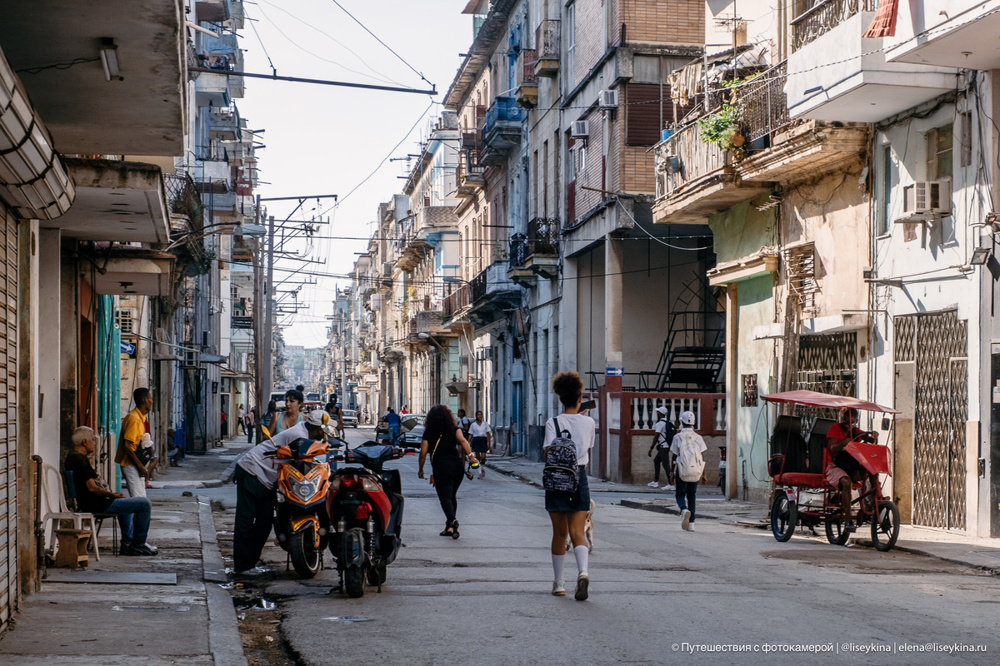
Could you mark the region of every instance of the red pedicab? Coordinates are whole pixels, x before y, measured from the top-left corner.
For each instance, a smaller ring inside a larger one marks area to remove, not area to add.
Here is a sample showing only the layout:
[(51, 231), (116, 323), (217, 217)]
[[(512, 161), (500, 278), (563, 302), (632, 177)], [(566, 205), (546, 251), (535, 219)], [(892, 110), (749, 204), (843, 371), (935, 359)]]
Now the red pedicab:
[[(845, 523), (853, 519), (858, 528), (870, 520), (872, 541), (879, 551), (889, 551), (898, 539), (900, 521), (898, 508), (890, 498), (883, 496), (879, 474), (891, 475), (887, 446), (876, 444), (853, 440), (843, 449), (853, 456), (869, 474), (864, 482), (852, 484), (858, 496), (851, 499), (851, 514), (846, 521), (842, 514), (839, 490), (826, 482), (824, 471), (830, 459), (826, 443), (827, 432), (836, 421), (826, 418), (816, 418), (810, 430), (808, 439), (802, 436), (801, 416), (779, 415), (770, 443), (768, 471), (776, 485), (770, 507), (770, 522), (773, 535), (780, 543), (789, 540), (798, 524), (812, 528), (823, 522), (829, 543), (843, 546), (851, 533), (843, 529)], [(839, 410), (847, 408), (895, 415), (897, 410), (852, 397), (830, 395), (806, 390), (798, 390), (761, 396), (766, 401), (822, 409)]]

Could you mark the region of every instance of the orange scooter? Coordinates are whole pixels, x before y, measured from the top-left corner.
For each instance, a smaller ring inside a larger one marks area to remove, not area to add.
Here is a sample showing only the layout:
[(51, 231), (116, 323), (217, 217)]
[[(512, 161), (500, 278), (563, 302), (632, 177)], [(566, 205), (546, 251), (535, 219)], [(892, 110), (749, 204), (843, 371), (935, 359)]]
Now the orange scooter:
[(330, 482), (330, 467), (328, 462), (315, 460), (329, 453), (332, 448), (339, 448), (339, 443), (331, 447), (325, 442), (301, 438), (289, 444), (276, 448), (275, 458), (279, 465), (277, 484), (277, 499), (274, 528), (279, 545), (288, 552), (295, 571), (303, 578), (313, 578), (322, 566), (322, 554), (327, 545), (330, 524), (325, 504)]

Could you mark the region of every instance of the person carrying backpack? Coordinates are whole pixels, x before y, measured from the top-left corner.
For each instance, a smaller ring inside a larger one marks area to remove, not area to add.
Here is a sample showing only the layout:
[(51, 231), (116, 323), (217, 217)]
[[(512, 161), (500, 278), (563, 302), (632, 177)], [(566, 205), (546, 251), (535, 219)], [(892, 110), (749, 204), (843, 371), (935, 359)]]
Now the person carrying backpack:
[(546, 465), (543, 471), (543, 485), (545, 489), (545, 508), (549, 513), (552, 524), (551, 556), (554, 575), (552, 595), (565, 596), (566, 592), (563, 577), (564, 561), (568, 534), (572, 540), (578, 571), (575, 600), (586, 600), (589, 595), (588, 547), (584, 531), (587, 513), (591, 504), (586, 466), (589, 461), (589, 450), (593, 447), (596, 427), (594, 419), (579, 412), (582, 400), (583, 382), (577, 372), (566, 372), (555, 375), (552, 385), (564, 408), (563, 413), (547, 420), (543, 448)]
[(680, 415), (681, 429), (674, 438), (669, 451), (673, 456), (673, 468), (676, 473), (671, 475), (671, 480), (676, 486), (675, 497), (681, 513), (681, 528), (688, 531), (694, 531), (696, 494), (698, 485), (704, 479), (705, 463), (703, 453), (708, 449), (702, 437), (693, 430), (697, 419), (692, 411), (685, 411)]
[[(652, 456), (655, 448), (657, 452), (653, 461), (654, 467), (654, 480), (647, 485), (652, 488), (659, 488), (660, 470), (662, 465), (665, 478), (669, 479), (670, 475), (669, 466), (670, 447), (677, 432), (676, 427), (667, 418), (668, 409), (664, 406), (660, 406), (655, 410), (661, 417), (654, 426), (654, 435), (653, 442), (648, 452), (648, 456)], [(665, 484), (664, 489), (670, 488), (669, 484)]]

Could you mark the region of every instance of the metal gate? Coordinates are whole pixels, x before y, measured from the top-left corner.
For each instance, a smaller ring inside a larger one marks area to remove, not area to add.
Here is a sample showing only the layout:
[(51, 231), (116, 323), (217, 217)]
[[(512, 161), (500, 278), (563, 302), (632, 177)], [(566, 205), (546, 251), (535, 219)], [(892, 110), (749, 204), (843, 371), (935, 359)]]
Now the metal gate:
[(915, 373), (912, 451), (912, 524), (949, 529), (966, 529), (966, 427), (968, 406), (967, 343), (967, 323), (958, 319), (956, 310), (941, 313), (900, 316), (894, 318), (895, 363), (910, 362), (915, 363)]
[(803, 389), (838, 395), (856, 396), (856, 383), (858, 360), (856, 331), (822, 335), (804, 335), (799, 338), (798, 369), (796, 377), (796, 389)]
[(13, 216), (5, 215), (0, 222), (0, 633), (7, 628), (18, 599), (17, 521), (16, 446), (16, 422), (17, 296), (17, 229)]

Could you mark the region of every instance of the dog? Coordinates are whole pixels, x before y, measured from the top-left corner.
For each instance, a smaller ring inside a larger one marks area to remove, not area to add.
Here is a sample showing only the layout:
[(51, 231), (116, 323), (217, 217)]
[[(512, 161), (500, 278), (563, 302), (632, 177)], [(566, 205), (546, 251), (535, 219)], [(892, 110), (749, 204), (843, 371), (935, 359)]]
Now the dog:
[[(596, 503), (592, 498), (590, 502), (590, 507), (587, 512), (584, 531), (589, 553), (592, 553), (594, 548), (594, 541), (593, 536), (594, 528), (593, 515), (596, 508)], [(567, 550), (572, 552), (573, 546), (571, 536), (567, 535)]]

